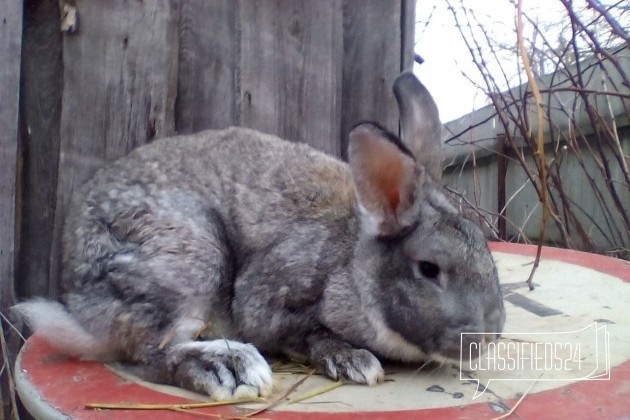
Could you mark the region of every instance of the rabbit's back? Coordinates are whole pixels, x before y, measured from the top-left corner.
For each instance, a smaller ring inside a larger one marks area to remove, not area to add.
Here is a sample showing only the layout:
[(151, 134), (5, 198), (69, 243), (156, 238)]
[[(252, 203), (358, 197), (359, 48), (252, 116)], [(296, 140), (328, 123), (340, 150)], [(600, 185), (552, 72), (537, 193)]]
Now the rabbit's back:
[(326, 212), (341, 208), (346, 209), (354, 203), (352, 183), (347, 165), (304, 144), (293, 143), (246, 128), (234, 127), (223, 130), (208, 130), (192, 135), (162, 139), (134, 150), (128, 155), (98, 171), (76, 196), (78, 200), (92, 199), (104, 205), (119, 202), (125, 207), (136, 198), (146, 197), (158, 198), (173, 190), (187, 191), (200, 194), (208, 199), (219, 198), (230, 201), (220, 203), (225, 207), (238, 206), (241, 189), (259, 193), (260, 205), (266, 208), (270, 201), (285, 205), (287, 210), (313, 212), (305, 217), (316, 216), (319, 211)]

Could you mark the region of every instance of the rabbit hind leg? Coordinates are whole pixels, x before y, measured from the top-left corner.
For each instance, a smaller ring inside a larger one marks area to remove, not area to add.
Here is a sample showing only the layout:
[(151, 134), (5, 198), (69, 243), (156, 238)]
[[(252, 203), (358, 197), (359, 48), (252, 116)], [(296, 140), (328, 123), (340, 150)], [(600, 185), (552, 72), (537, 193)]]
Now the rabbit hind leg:
[[(143, 231), (134, 236), (134, 230), (126, 237), (136, 239), (133, 243), (122, 243), (126, 252), (112, 253), (98, 277), (66, 295), (66, 305), (76, 319), (87, 329), (102, 337), (108, 337), (109, 346), (117, 351), (121, 360), (132, 364), (135, 373), (147, 380), (175, 385), (206, 394), (215, 399), (268, 395), (271, 389), (271, 372), (267, 363), (253, 346), (229, 340), (232, 331), (229, 315), (232, 264), (230, 248), (221, 225), (208, 223), (202, 230), (199, 225), (168, 223), (152, 220), (145, 222)], [(210, 341), (196, 341), (200, 331), (204, 330)], [(147, 231), (147, 225), (159, 228), (157, 233)]]

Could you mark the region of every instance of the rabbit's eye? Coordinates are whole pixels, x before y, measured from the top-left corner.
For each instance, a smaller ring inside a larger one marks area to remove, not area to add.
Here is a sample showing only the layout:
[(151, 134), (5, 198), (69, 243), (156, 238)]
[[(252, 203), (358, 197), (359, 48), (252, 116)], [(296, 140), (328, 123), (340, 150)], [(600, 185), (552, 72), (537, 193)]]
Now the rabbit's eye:
[(436, 279), (440, 273), (440, 269), (439, 266), (431, 262), (427, 261), (420, 261), (419, 264), (419, 269), (422, 275), (430, 279)]

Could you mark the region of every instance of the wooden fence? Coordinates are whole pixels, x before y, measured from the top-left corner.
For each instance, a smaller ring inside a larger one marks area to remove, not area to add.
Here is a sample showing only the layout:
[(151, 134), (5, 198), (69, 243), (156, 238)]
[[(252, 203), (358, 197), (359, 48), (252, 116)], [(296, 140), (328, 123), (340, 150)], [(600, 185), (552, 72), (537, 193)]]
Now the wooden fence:
[[(155, 138), (233, 125), (247, 126), (309, 144), (335, 155), (343, 154), (345, 134), (356, 120), (371, 118), (397, 129), (397, 113), (390, 90), (393, 78), (412, 62), (411, 44), (404, 43), (413, 23), (413, 1), (260, 1), (206, 0), (133, 2), (121, 1), (94, 2), (77, 0), (75, 4), (77, 15), (76, 30), (60, 33), (57, 1), (28, 2), (25, 11), (22, 68), (22, 103), (17, 217), (19, 242), (17, 269), (18, 296), (57, 294), (58, 250), (59, 234), (69, 195), (98, 167)], [(14, 225), (13, 218), (5, 211), (2, 220), (10, 227)], [(16, 171), (8, 171), (4, 179), (11, 183)], [(15, 137), (6, 140), (15, 147)]]
[[(233, 125), (246, 126), (308, 144), (335, 155), (344, 154), (346, 133), (360, 119), (374, 119), (395, 130), (398, 126), (397, 111), (391, 89), (392, 81), (401, 70), (412, 67), (415, 0), (153, 0), (149, 1), (95, 0), (2, 0), (0, 10), (0, 241), (0, 295), (3, 314), (16, 298), (58, 294), (59, 248), (61, 229), (69, 196), (98, 167), (129, 152), (133, 148), (161, 137)], [(2, 386), (7, 387), (5, 368)]]

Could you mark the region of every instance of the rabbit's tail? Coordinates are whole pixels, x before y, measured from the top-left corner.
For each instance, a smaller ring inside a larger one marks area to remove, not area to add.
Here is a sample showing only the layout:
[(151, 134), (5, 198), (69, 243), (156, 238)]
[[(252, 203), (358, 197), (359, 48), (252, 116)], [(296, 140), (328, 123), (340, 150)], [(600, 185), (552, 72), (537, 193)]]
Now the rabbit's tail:
[(86, 331), (71, 315), (61, 303), (43, 299), (33, 299), (13, 306), (12, 310), (22, 315), (26, 322), (33, 331), (44, 338), (56, 348), (65, 354), (87, 360), (106, 360), (111, 358), (107, 343)]

